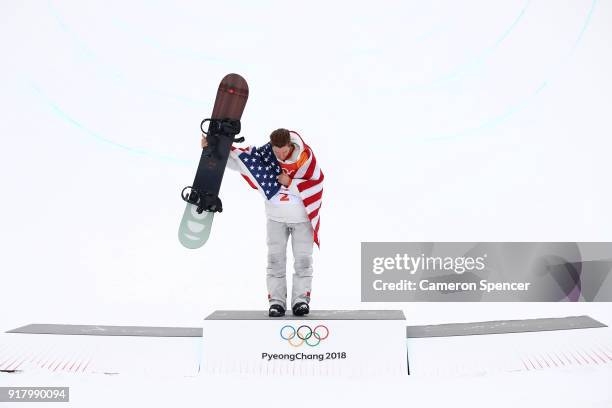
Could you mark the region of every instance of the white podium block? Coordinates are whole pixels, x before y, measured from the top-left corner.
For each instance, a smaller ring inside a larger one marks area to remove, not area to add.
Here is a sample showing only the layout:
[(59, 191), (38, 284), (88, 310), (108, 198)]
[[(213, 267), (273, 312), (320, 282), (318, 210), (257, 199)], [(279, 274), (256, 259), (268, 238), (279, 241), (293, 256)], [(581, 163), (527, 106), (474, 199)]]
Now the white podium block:
[(202, 371), (211, 374), (294, 375), (407, 375), (406, 324), (402, 310), (369, 310), (365, 311), (312, 311), (308, 316), (296, 317), (290, 314), (281, 318), (269, 318), (266, 311), (217, 311), (205, 318), (203, 326), (203, 346)]

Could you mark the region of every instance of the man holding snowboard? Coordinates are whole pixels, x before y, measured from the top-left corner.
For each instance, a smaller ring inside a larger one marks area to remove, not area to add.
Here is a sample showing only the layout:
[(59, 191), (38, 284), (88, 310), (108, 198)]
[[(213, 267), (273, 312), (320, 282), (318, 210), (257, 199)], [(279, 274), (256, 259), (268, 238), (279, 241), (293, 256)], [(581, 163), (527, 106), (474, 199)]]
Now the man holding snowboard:
[[(267, 245), (268, 249), (267, 282), (270, 318), (284, 316), (287, 303), (286, 262), (287, 243), (290, 235), (294, 260), (294, 268), (291, 306), (294, 316), (308, 315), (313, 271), (312, 262), (313, 243), (319, 244), (319, 211), (322, 203), (323, 183), (324, 177), (311, 149), (296, 132), (281, 128), (270, 133), (270, 142), (260, 148), (239, 148), (233, 147), (226, 166), (239, 172), (254, 189), (258, 189), (266, 199), (265, 206), (267, 221)], [(209, 145), (203, 134), (201, 145), (205, 148)]]

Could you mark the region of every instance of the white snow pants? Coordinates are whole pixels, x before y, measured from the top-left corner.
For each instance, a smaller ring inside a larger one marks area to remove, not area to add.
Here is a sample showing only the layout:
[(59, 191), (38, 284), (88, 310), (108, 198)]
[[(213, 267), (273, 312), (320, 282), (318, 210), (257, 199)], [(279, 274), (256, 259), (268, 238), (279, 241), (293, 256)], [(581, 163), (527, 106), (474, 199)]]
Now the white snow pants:
[(313, 273), (312, 258), (314, 238), (311, 222), (293, 223), (287, 223), (279, 222), (267, 219), (267, 240), (268, 252), (267, 281), (268, 297), (270, 304), (278, 304), (286, 308), (287, 291), (286, 272), (286, 261), (287, 243), (290, 235), (294, 261), (294, 268), (291, 304), (292, 306), (299, 302), (309, 303)]

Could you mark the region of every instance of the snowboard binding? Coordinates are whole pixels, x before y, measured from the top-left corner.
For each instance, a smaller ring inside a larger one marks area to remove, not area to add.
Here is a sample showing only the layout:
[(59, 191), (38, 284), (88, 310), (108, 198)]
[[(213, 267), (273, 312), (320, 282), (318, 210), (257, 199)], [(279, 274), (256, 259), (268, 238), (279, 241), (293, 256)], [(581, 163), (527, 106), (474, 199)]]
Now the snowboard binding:
[[(216, 159), (212, 159), (213, 152), (217, 158), (223, 157), (223, 152), (220, 151), (222, 143), (219, 142), (224, 138), (231, 138), (231, 143), (244, 141), (244, 137), (235, 138), (235, 135), (239, 133), (241, 129), (241, 125), (240, 120), (226, 119), (213, 119), (207, 118), (202, 121), (200, 127), (201, 131), (207, 138), (208, 146), (203, 149), (202, 156), (212, 160), (210, 163), (216, 163)], [(222, 212), (222, 203), (218, 195), (208, 191), (199, 190), (191, 186), (187, 186), (181, 191), (181, 196), (184, 201), (193, 205), (197, 206), (196, 212), (200, 215), (203, 211), (210, 212)], [(209, 125), (207, 130), (203, 129), (208, 121)], [(223, 143), (226, 147), (228, 143)]]
[[(235, 138), (236, 134), (240, 133), (241, 127), (240, 120), (226, 119), (213, 119), (207, 118), (202, 121), (200, 127), (203, 134), (207, 136), (208, 146), (202, 150), (205, 157), (211, 157), (215, 148), (219, 145), (218, 140), (223, 137), (228, 137), (232, 139), (232, 143), (239, 143), (245, 141), (244, 137)], [(204, 126), (206, 122), (209, 122), (208, 130), (204, 131)], [(221, 152), (217, 152), (217, 156), (219, 156)]]
[(203, 211), (212, 212), (223, 212), (222, 203), (220, 199), (217, 195), (205, 191), (201, 192), (195, 189), (191, 186), (187, 186), (182, 190), (181, 195), (182, 199), (186, 202), (197, 206), (196, 211), (200, 215)]

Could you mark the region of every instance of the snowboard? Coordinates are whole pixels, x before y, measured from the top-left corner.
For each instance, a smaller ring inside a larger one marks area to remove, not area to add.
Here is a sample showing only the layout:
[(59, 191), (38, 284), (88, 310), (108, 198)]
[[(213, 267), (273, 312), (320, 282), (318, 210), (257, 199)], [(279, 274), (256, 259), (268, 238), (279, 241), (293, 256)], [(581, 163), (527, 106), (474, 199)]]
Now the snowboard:
[(219, 192), (232, 143), (244, 141), (244, 138), (235, 138), (241, 129), (240, 120), (247, 101), (249, 92), (247, 82), (239, 74), (228, 74), (222, 80), (218, 89), (211, 117), (203, 120), (200, 126), (208, 141), (208, 146), (202, 150), (195, 178), (192, 185), (184, 188), (181, 193), (182, 199), (187, 203), (183, 215), (179, 229), (179, 240), (184, 247), (191, 249), (195, 249), (204, 245), (209, 237), (215, 213), (223, 210)]

